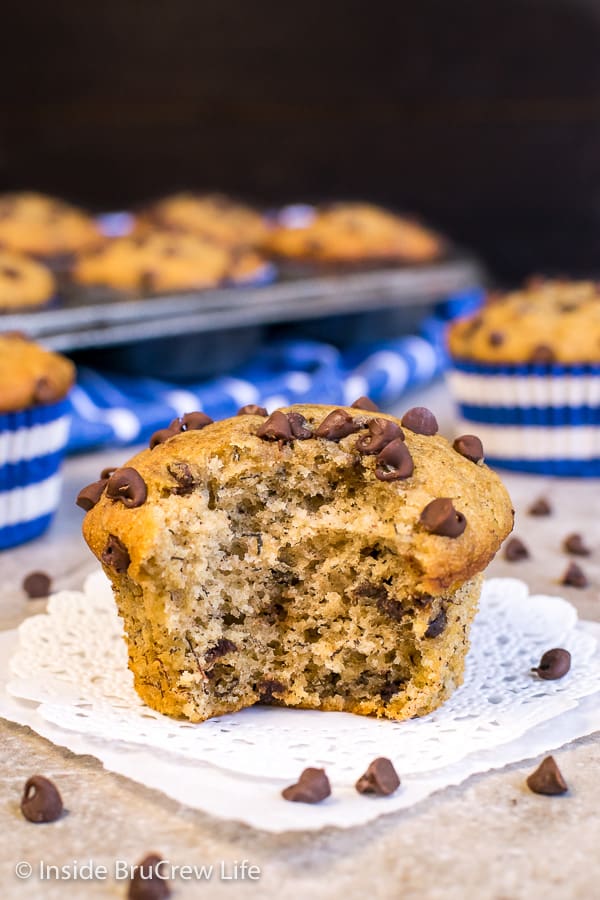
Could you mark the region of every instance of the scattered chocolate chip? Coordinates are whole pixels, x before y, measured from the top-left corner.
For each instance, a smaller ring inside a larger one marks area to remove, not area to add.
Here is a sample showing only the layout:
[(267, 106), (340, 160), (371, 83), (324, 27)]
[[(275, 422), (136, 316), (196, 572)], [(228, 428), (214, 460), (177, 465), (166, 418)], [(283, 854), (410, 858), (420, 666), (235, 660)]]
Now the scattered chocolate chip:
[(443, 608), (434, 618), (429, 621), (428, 626), (424, 634), (425, 638), (434, 638), (439, 636), (445, 629), (447, 625), (447, 616), (446, 612)]
[(133, 467), (124, 467), (116, 470), (108, 481), (106, 489), (106, 496), (113, 500), (122, 502), (128, 508), (135, 508), (141, 506), (145, 501), (147, 497), (147, 487), (141, 475)]
[(543, 364), (547, 364), (555, 362), (556, 358), (555, 354), (552, 348), (546, 345), (537, 345), (532, 352), (528, 360), (533, 363)]
[(571, 562), (567, 568), (561, 580), (563, 585), (579, 588), (585, 588), (589, 586), (588, 578), (582, 568), (574, 562)]
[(141, 293), (153, 293), (156, 289), (157, 272), (153, 270), (147, 270), (140, 272), (138, 285)]
[(376, 597), (376, 606), (379, 611), (393, 620), (393, 621), (400, 622), (406, 613), (406, 610), (400, 602), (388, 597), (384, 589), (383, 596)]
[(152, 450), (157, 446), (167, 441), (183, 430), (181, 429), (172, 429), (170, 427), (156, 430), (152, 435), (149, 442), (149, 448)]
[(20, 278), (22, 273), (18, 270), (14, 268), (7, 266), (2, 266), (2, 275), (12, 280), (16, 280)]
[(117, 469), (117, 465), (112, 467), (106, 467), (101, 471), (100, 476), (101, 480), (105, 479), (108, 480)]
[(505, 558), (507, 561), (514, 562), (529, 558), (530, 554), (525, 544), (517, 537), (513, 537), (506, 543), (504, 553)]
[(504, 343), (505, 337), (503, 333), (498, 331), (494, 331), (489, 334), (488, 338), (488, 342), (490, 346), (496, 347), (500, 346)]
[(481, 441), (476, 435), (463, 435), (456, 438), (453, 444), (453, 448), (460, 454), (471, 461), (476, 463), (484, 459), (484, 454), (483, 446)]
[(568, 791), (568, 787), (556, 762), (552, 756), (547, 756), (539, 766), (526, 780), (527, 785), (532, 792), (545, 795), (558, 795), (563, 794)]
[(130, 564), (130, 557), (127, 548), (119, 538), (113, 535), (109, 535), (107, 543), (101, 555), (101, 561), (106, 565), (112, 568), (115, 572), (120, 573), (125, 572), (128, 568)]
[(372, 761), (365, 772), (358, 780), (355, 786), (359, 794), (374, 794), (378, 796), (388, 796), (395, 792), (400, 785), (400, 779), (391, 761), (383, 756)]
[(267, 410), (263, 407), (253, 404), (248, 404), (243, 406), (237, 411), (236, 416), (249, 415), (255, 415), (265, 417), (269, 416)]
[(367, 426), (370, 434), (362, 436), (358, 439), (355, 445), (355, 449), (360, 453), (366, 455), (377, 454), (385, 447), (395, 439), (404, 440), (404, 435), (401, 428), (396, 424), (389, 420), (381, 418), (373, 418), (368, 421)]
[(582, 535), (579, 533), (571, 533), (563, 540), (563, 548), (565, 551), (574, 555), (583, 556), (589, 556), (592, 552), (584, 542)]
[(237, 650), (237, 645), (229, 639), (221, 638), (217, 642), (213, 647), (209, 648), (205, 655), (205, 660), (207, 665), (211, 665), (218, 659), (228, 654)]
[(160, 854), (152, 853), (143, 858), (134, 868), (128, 888), (128, 900), (163, 900), (172, 894), (166, 877), (166, 870), (160, 868), (164, 861)]
[(398, 438), (386, 445), (376, 458), (376, 466), (375, 475), (378, 480), (386, 482), (404, 479), (408, 478), (413, 474), (414, 466), (411, 455), (403, 439)]
[[(182, 416), (180, 421), (181, 421), (182, 430), (186, 431), (195, 430), (200, 430), (208, 425), (213, 424), (214, 420), (203, 412), (197, 411), (193, 411)], [(176, 420), (173, 421), (169, 427), (173, 427)]]
[(568, 651), (561, 648), (555, 648), (545, 652), (542, 656), (540, 662), (537, 667), (532, 668), (532, 672), (536, 673), (542, 680), (556, 680), (561, 678), (569, 672), (571, 665), (571, 655)]
[(41, 377), (36, 380), (33, 395), (33, 399), (34, 403), (45, 404), (55, 403), (59, 398), (60, 393), (56, 385), (51, 382), (47, 377)]
[(34, 775), (28, 779), (25, 785), (20, 806), (24, 817), (33, 823), (44, 823), (56, 821), (61, 815), (63, 811), (63, 803), (59, 792), (53, 782), (41, 775)]
[(423, 510), (420, 516), (420, 521), (427, 531), (436, 535), (456, 538), (464, 532), (466, 525), (466, 517), (455, 509), (450, 498), (439, 498), (430, 502)]
[(79, 491), (76, 500), (76, 505), (87, 512), (95, 506), (100, 499), (108, 482), (108, 478), (103, 478), (86, 486)]
[(44, 572), (36, 571), (27, 575), (22, 582), (23, 589), (30, 599), (44, 598), (49, 595), (51, 588), (51, 578)]
[(294, 802), (313, 803), (317, 803), (327, 798), (331, 793), (331, 789), (329, 780), (324, 769), (308, 767), (302, 772), (297, 783), (286, 788), (282, 791), (282, 795), (286, 800)]
[(379, 407), (369, 398), (365, 396), (361, 396), (351, 404), (351, 407), (368, 411), (379, 411)]
[(275, 441), (291, 441), (293, 437), (290, 423), (286, 415), (278, 410), (271, 414), (269, 417), (257, 431), (257, 436), (263, 439)]
[(185, 462), (175, 461), (167, 465), (167, 471), (177, 483), (177, 487), (171, 493), (181, 496), (191, 494), (195, 489), (197, 482), (189, 465)]
[(548, 516), (552, 514), (552, 507), (546, 498), (541, 497), (530, 506), (528, 510), (529, 515), (540, 517), (544, 516)]
[(299, 440), (305, 440), (313, 437), (313, 432), (308, 426), (308, 424), (304, 416), (296, 412), (291, 412), (287, 414), (287, 416), (289, 422), (293, 437)]
[(438, 431), (438, 424), (435, 416), (430, 410), (424, 407), (415, 407), (408, 410), (403, 416), (401, 420), (402, 425), (411, 431), (418, 434), (429, 436), (435, 435)]
[(361, 426), (345, 411), (341, 409), (337, 409), (327, 415), (315, 432), (315, 436), (321, 438), (333, 441), (338, 441), (343, 438), (360, 430)]
[(277, 699), (277, 694), (285, 693), (285, 685), (276, 679), (265, 679), (258, 684), (257, 689), (260, 696), (260, 701), (265, 704), (270, 703)]

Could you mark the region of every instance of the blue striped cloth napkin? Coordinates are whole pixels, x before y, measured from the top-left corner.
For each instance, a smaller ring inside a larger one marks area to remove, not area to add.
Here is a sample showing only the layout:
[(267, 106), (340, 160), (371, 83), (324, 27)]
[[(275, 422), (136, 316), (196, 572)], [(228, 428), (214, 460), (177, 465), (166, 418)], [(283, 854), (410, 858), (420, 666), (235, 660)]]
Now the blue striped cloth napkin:
[(473, 309), (481, 303), (481, 291), (471, 290), (452, 297), (437, 306), (435, 314), (425, 319), (419, 334), (354, 346), (342, 351), (329, 344), (305, 340), (280, 342), (263, 347), (256, 357), (233, 372), (194, 384), (177, 385), (146, 377), (119, 375), (80, 367), (77, 384), (71, 395), (72, 423), (68, 447), (70, 453), (96, 449), (106, 445), (126, 445), (147, 441), (151, 434), (185, 412), (201, 409), (214, 419), (232, 417), (240, 406), (250, 403), (260, 404), (270, 410), (293, 403), (316, 402), (337, 405), (350, 404), (361, 395), (366, 395), (384, 407), (394, 404), (407, 390), (430, 382), (445, 368), (446, 360), (443, 333), (448, 320)]

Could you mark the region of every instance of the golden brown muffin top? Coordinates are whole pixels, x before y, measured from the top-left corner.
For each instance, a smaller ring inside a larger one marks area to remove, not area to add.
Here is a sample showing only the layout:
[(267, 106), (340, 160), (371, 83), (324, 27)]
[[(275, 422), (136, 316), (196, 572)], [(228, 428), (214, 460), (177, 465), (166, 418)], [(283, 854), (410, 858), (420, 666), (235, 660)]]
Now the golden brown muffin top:
[(28, 307), (37, 307), (49, 301), (53, 296), (56, 290), (55, 278), (49, 268), (41, 263), (22, 254), (6, 250), (0, 250), (0, 310), (17, 309)]
[(299, 227), (281, 225), (275, 229), (265, 242), (265, 249), (275, 255), (287, 258), (300, 259), (320, 263), (347, 263), (365, 261), (385, 261), (422, 262), (431, 260), (439, 256), (442, 250), (441, 240), (434, 233), (415, 222), (373, 205), (362, 203), (341, 203), (316, 210), (314, 217), (305, 224)]
[(57, 402), (67, 394), (75, 379), (75, 368), (72, 362), (63, 356), (46, 350), (36, 344), (17, 334), (0, 334), (0, 412), (12, 412), (28, 408), (35, 405), (45, 405)]
[(220, 194), (195, 194), (191, 192), (183, 192), (165, 197), (143, 210), (138, 217), (137, 226), (138, 230), (143, 231), (157, 227), (164, 229), (192, 233), (226, 247), (251, 247), (259, 245), (267, 234), (268, 226), (263, 216), (257, 211)]
[(85, 538), (97, 557), (107, 565), (115, 558), (136, 577), (143, 576), (144, 561), (154, 555), (163, 525), (162, 502), (174, 495), (206, 492), (209, 508), (219, 515), (219, 491), (236, 491), (255, 496), (253, 477), (272, 481), (273, 495), (292, 478), (321, 480), (337, 485), (334, 502), (316, 506), (310, 514), (302, 513), (309, 528), (322, 529), (339, 538), (369, 529), (375, 544), (383, 544), (406, 559), (415, 591), (432, 592), (457, 587), (486, 567), (513, 526), (511, 501), (499, 477), (483, 463), (477, 439), (457, 439), (454, 446), (438, 434), (433, 414), (419, 408), (404, 415), (402, 419), (362, 408), (299, 405), (276, 411), (269, 417), (252, 413), (206, 424), (204, 415), (195, 413), (153, 436), (153, 448), (140, 452), (109, 478), (84, 488), (77, 503), (88, 511), (83, 526)]
[(600, 362), (600, 291), (596, 283), (589, 281), (567, 281), (534, 279), (523, 288), (501, 295), (491, 295), (481, 310), (466, 318), (457, 321), (450, 326), (448, 339), (451, 355), (457, 359), (472, 360), (485, 363), (559, 363), (572, 364)]
[(87, 213), (56, 198), (33, 192), (23, 192), (0, 195), (0, 245), (6, 248), (41, 257), (50, 257), (73, 253), (98, 243), (102, 237), (95, 222)]

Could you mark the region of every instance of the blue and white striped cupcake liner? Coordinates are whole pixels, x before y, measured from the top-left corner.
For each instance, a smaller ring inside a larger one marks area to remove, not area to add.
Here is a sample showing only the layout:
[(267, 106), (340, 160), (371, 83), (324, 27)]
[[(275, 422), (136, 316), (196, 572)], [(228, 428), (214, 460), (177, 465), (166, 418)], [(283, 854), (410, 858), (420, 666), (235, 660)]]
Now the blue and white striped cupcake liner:
[(34, 407), (21, 411), (0, 414), (0, 550), (23, 543), (40, 535), (49, 525), (60, 499), (60, 467), (69, 435), (70, 415), (70, 402), (65, 399), (56, 404)]
[(571, 477), (600, 477), (600, 364), (563, 365), (549, 364), (496, 365), (454, 360), (447, 376), (452, 394), (457, 401), (461, 420), (459, 428), (465, 432), (474, 432), (482, 439), (488, 464), (517, 471)]

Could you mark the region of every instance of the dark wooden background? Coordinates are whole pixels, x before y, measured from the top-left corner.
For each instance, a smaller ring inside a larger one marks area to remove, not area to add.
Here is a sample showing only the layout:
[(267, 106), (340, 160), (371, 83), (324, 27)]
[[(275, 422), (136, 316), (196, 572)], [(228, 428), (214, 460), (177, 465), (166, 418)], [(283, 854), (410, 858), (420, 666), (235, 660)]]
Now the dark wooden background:
[(391, 0), (387, 2), (348, 0), (102, 0), (4, 1), (2, 12), (0, 66), (0, 189), (33, 186), (103, 209), (131, 204), (182, 186), (226, 189), (265, 203), (324, 197), (363, 197), (414, 210), (480, 252), (500, 275), (513, 280), (531, 271), (600, 272), (600, 2), (596, 0)]

